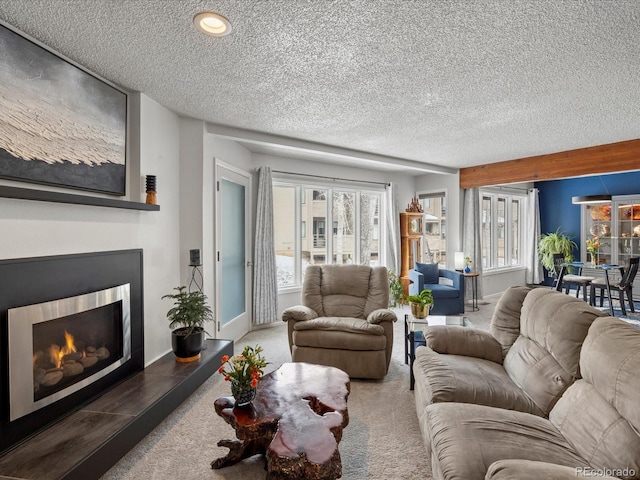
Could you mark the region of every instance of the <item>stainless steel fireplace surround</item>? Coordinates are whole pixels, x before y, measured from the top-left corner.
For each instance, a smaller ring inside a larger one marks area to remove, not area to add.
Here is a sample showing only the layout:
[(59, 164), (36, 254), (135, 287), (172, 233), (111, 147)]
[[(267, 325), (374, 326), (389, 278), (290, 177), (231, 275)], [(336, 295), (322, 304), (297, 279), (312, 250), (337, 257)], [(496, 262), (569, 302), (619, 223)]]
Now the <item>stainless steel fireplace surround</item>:
[[(8, 309), (9, 407), (10, 422), (20, 418), (76, 392), (120, 367), (131, 358), (131, 324), (130, 301), (130, 284), (125, 284), (116, 287), (58, 300)], [(45, 397), (38, 400), (35, 399), (33, 373), (34, 325), (96, 309), (113, 304), (121, 302), (122, 355), (91, 375)]]

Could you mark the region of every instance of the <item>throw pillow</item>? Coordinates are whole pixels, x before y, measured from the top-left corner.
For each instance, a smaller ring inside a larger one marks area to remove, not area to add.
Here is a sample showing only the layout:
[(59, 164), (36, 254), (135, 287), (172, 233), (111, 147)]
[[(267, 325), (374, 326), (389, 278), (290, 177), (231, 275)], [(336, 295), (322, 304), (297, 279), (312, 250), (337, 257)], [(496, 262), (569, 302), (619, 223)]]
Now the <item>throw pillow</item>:
[(423, 275), (425, 284), (439, 284), (439, 268), (438, 264), (434, 263), (423, 263), (415, 262), (415, 269)]

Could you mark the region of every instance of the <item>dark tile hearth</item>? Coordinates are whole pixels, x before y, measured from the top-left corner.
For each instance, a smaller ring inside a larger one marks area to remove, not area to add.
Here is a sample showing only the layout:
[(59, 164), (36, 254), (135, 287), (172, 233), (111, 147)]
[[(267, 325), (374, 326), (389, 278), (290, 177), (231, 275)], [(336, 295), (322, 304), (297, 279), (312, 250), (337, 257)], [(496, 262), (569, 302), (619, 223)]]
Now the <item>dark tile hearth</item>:
[(35, 435), (0, 458), (0, 479), (23, 480), (84, 480), (97, 479), (102, 475), (164, 419), (216, 371), (224, 354), (233, 355), (233, 342), (228, 340), (207, 340), (200, 360), (192, 363), (177, 363), (172, 352), (167, 354), (144, 370), (119, 384), (97, 399)]

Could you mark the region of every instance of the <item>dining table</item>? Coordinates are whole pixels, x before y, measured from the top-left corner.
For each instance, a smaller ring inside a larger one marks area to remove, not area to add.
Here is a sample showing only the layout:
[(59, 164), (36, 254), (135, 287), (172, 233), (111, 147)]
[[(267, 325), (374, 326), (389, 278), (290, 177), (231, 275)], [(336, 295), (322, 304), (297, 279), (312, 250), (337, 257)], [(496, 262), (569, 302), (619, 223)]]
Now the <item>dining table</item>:
[[(567, 272), (568, 268), (571, 267), (578, 269), (579, 273), (584, 268), (589, 268), (603, 271), (605, 279), (607, 293), (609, 301), (609, 309), (611, 317), (615, 316), (612, 302), (610, 282), (609, 272), (619, 269), (620, 275), (624, 275), (624, 268), (617, 264), (607, 264), (609, 263), (600, 264), (588, 262), (586, 263), (573, 261), (575, 262), (567, 262), (560, 264), (560, 269), (557, 283), (555, 287), (557, 291), (562, 291), (562, 281), (564, 276)], [(595, 304), (594, 299), (590, 298), (591, 305)]]

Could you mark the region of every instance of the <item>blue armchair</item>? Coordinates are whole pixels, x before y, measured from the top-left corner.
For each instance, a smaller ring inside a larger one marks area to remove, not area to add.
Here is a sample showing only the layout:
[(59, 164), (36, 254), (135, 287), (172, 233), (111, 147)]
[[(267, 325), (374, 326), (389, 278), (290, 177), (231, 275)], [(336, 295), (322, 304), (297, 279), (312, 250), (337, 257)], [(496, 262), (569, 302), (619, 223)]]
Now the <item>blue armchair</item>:
[[(456, 271), (441, 269), (438, 268), (438, 264), (425, 264), (416, 262), (414, 269), (409, 270), (409, 278), (411, 282), (409, 286), (409, 295), (418, 294), (422, 289), (431, 289), (434, 300), (434, 304), (429, 313), (437, 315), (442, 315), (459, 314), (464, 313), (465, 293), (465, 284), (463, 275)], [(440, 283), (441, 278), (448, 279)]]

